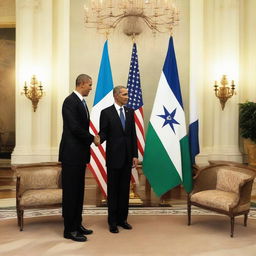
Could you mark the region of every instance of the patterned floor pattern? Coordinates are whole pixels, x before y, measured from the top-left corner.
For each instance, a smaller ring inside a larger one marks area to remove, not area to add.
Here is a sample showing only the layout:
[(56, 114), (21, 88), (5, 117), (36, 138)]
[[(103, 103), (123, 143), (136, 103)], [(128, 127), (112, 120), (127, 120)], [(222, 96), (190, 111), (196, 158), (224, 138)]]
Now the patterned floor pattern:
[[(185, 205), (177, 205), (179, 206), (165, 207), (134, 207), (129, 209), (129, 214), (132, 215), (187, 215), (187, 210)], [(55, 209), (40, 209), (26, 210), (23, 217), (27, 218), (43, 216), (50, 216), (61, 215), (61, 211), (60, 207)], [(103, 207), (85, 206), (83, 213), (85, 215), (91, 215), (93, 216), (98, 215), (107, 215), (107, 208)], [(0, 208), (0, 220), (16, 218), (16, 209), (17, 208), (14, 207)], [(192, 215), (219, 215), (213, 212), (193, 207), (192, 206)], [(256, 219), (256, 208), (252, 207), (249, 214), (249, 218)]]

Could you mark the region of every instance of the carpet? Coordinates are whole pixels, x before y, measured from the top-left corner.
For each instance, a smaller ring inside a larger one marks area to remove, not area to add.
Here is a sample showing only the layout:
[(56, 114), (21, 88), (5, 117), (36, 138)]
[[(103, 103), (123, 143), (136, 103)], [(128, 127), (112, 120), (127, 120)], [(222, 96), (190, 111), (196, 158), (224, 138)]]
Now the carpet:
[(16, 219), (6, 219), (0, 221), (0, 255), (7, 256), (117, 256), (226, 256), (242, 256), (240, 255), (252, 256), (256, 256), (256, 220), (249, 218), (247, 227), (243, 227), (243, 218), (236, 218), (234, 238), (230, 238), (229, 234), (230, 230), (230, 224), (227, 216), (209, 216), (205, 215), (201, 216), (197, 215), (192, 217), (192, 225), (187, 227), (187, 220), (186, 216), (174, 215), (131, 215), (128, 220), (133, 226), (133, 230), (125, 230), (121, 228), (119, 234), (113, 234), (108, 231), (107, 216), (98, 215), (94, 216), (84, 216), (84, 225), (94, 231), (93, 235), (87, 236), (88, 241), (84, 243), (75, 242), (63, 238), (63, 221), (61, 216), (52, 216), (36, 218), (25, 218), (24, 231), (20, 232), (17, 225)]
[[(187, 215), (187, 210), (186, 205), (175, 205), (171, 207), (130, 207), (129, 211), (129, 215), (152, 215), (156, 216), (163, 215)], [(27, 218), (39, 217), (48, 216), (56, 216), (61, 215), (61, 208), (54, 209), (29, 209), (24, 211), (24, 217)], [(107, 215), (107, 207), (84, 206), (83, 215), (92, 216), (102, 216)], [(0, 219), (11, 219), (17, 217), (16, 212), (16, 207), (7, 207), (5, 208), (0, 208)], [(217, 213), (213, 212), (202, 209), (196, 207), (192, 207), (192, 215), (220, 215)], [(248, 217), (256, 220), (256, 208), (252, 207), (249, 213)]]

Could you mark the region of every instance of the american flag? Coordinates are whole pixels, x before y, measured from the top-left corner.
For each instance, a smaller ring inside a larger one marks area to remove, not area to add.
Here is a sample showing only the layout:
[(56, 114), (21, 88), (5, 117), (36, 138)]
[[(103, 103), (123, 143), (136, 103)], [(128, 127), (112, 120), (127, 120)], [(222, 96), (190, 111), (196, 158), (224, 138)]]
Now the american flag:
[(127, 104), (127, 107), (134, 109), (134, 114), (136, 129), (137, 138), (138, 150), (139, 160), (141, 160), (142, 161), (144, 153), (145, 140), (144, 131), (144, 122), (143, 105), (143, 101), (141, 88), (140, 77), (138, 60), (136, 43), (134, 43), (133, 46), (129, 73), (127, 86), (129, 98), (129, 100)]

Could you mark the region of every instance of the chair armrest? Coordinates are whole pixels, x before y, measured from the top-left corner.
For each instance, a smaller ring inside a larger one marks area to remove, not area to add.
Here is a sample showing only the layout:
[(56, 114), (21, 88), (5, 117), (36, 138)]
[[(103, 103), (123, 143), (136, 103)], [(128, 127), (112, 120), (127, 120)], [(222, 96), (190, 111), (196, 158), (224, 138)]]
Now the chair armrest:
[(194, 184), (193, 191), (191, 192), (192, 194), (196, 193), (200, 191), (215, 189), (216, 189), (217, 175), (217, 173), (219, 165), (214, 165), (210, 166), (209, 166), (199, 169), (196, 174), (193, 178), (194, 180)]
[(251, 196), (252, 188), (254, 180), (254, 177), (251, 178), (251, 179), (245, 182), (245, 185), (244, 183), (242, 187), (241, 185), (240, 192), (240, 196), (239, 205), (246, 204), (250, 202), (251, 200)]

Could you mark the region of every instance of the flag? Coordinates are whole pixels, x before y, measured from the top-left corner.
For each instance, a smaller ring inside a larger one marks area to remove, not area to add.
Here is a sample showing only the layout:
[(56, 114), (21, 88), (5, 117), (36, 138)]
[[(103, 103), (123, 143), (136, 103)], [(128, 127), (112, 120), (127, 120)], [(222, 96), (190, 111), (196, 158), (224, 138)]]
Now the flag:
[(198, 137), (199, 123), (197, 109), (197, 95), (196, 84), (192, 81), (191, 80), (190, 89), (190, 116), (189, 135), (189, 142), (191, 158), (192, 165), (196, 164), (195, 163), (195, 156), (200, 152), (199, 145), (199, 135)]
[[(144, 131), (144, 124), (143, 103), (142, 92), (141, 88), (140, 77), (139, 66), (137, 52), (137, 47), (135, 42), (133, 46), (130, 64), (127, 86), (129, 98), (129, 100), (127, 104), (127, 107), (132, 108), (134, 111), (134, 115), (137, 138), (138, 152), (138, 157), (140, 161), (142, 161), (144, 153), (145, 140)], [(135, 182), (138, 184), (138, 174), (136, 169), (132, 171), (132, 176)]]
[[(104, 45), (98, 78), (95, 95), (93, 106), (91, 113), (90, 120), (90, 132), (95, 135), (99, 133), (99, 121), (101, 110), (113, 104), (114, 103), (113, 92), (113, 82), (111, 68), (109, 59), (108, 48), (108, 43), (107, 39)], [(103, 144), (97, 147), (93, 144), (91, 146), (91, 160), (88, 166), (91, 171), (96, 179), (102, 192), (105, 197), (107, 196), (107, 174), (105, 161), (106, 159), (105, 149), (106, 143), (104, 142)]]
[(182, 183), (187, 192), (190, 192), (192, 188), (192, 173), (189, 149), (189, 143), (186, 131), (185, 115), (184, 113), (176, 61), (173, 42), (173, 38), (170, 37), (167, 55), (165, 61), (158, 86), (147, 132), (145, 146), (143, 165), (143, 171), (150, 183), (152, 188), (159, 197), (172, 188)]

